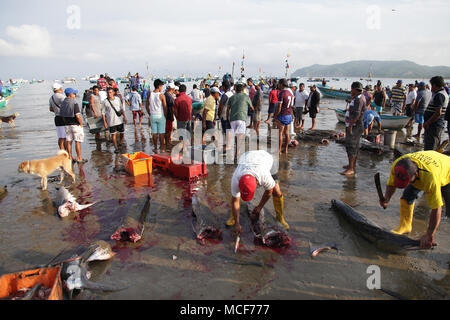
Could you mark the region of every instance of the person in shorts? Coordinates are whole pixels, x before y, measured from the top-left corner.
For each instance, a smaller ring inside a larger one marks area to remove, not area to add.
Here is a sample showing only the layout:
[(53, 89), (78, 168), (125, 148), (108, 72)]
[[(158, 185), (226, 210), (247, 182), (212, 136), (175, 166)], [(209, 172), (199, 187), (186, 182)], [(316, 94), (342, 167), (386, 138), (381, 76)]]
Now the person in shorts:
[(303, 114), (306, 103), (309, 97), (309, 93), (305, 90), (305, 84), (301, 83), (297, 92), (296, 90), (294, 94), (295, 96), (295, 106), (294, 104), (295, 110), (294, 114), (295, 116), (295, 127), (302, 130), (304, 129), (304, 121)]
[(165, 95), (161, 92), (164, 84), (159, 78), (154, 81), (154, 91), (150, 93), (148, 100), (147, 98), (146, 107), (148, 114), (149, 112), (152, 135), (152, 140), (154, 148), (154, 153), (158, 152), (158, 137), (159, 141), (160, 150), (162, 153), (166, 152), (165, 141), (165, 135), (167, 111), (167, 105)]
[[(253, 109), (252, 103), (248, 95), (243, 93), (245, 84), (243, 83), (238, 83), (236, 86), (236, 93), (228, 99), (227, 112), (227, 117), (230, 121), (231, 131), (236, 136), (238, 140), (237, 147), (237, 158), (239, 157), (241, 151), (240, 146), (246, 133), (246, 121), (247, 117), (248, 109)], [(230, 150), (231, 146), (227, 146), (227, 150)]]
[(416, 102), (413, 106), (415, 123), (419, 124), (418, 125), (418, 133), (414, 137), (420, 140), (424, 122), (425, 122), (424, 117), (424, 113), (428, 106), (431, 100), (432, 94), (430, 90), (426, 89), (426, 85), (425, 82), (420, 82), (418, 85), (418, 90)]
[(142, 119), (144, 115), (143, 112), (143, 104), (141, 95), (137, 92), (137, 87), (133, 86), (131, 91), (127, 96), (126, 94), (125, 100), (128, 106), (129, 106), (133, 116), (134, 126), (137, 127), (137, 116), (139, 116), (139, 127), (142, 127)]
[(288, 82), (287, 79), (280, 79), (280, 85), (281, 91), (278, 98), (278, 106), (277, 110), (274, 115), (279, 131), (279, 154), (283, 153), (282, 152), (283, 144), (285, 137), (285, 144), (284, 153), (288, 155), (288, 150), (291, 138), (290, 137), (290, 126), (293, 120), (293, 116), (294, 96), (291, 90), (288, 86)]
[(252, 116), (253, 118), (253, 128), (254, 128), (256, 132), (258, 137), (259, 137), (259, 131), (262, 117), (261, 116), (262, 107), (263, 101), (263, 93), (261, 89), (261, 85), (259, 83), (255, 85), (255, 87), (256, 91), (254, 95), (252, 100), (252, 104), (255, 110)]
[(309, 98), (308, 97), (307, 107), (310, 117), (312, 120), (312, 126), (310, 130), (315, 130), (316, 126), (316, 119), (317, 115), (320, 111), (319, 107), (320, 105), (320, 98), (321, 100), (320, 94), (317, 90), (316, 86), (314, 85), (310, 87), (311, 92)]
[(115, 153), (118, 154), (119, 152), (119, 144), (117, 138), (117, 132), (120, 136), (120, 145), (123, 140), (125, 131), (124, 126), (124, 121), (126, 124), (126, 119), (124, 110), (123, 105), (119, 97), (115, 96), (114, 89), (108, 87), (107, 94), (107, 98), (102, 103), (102, 115), (104, 123), (105, 128), (109, 129), (109, 131), (112, 136), (113, 143), (115, 148)]
[(269, 102), (268, 117), (266, 121), (264, 122), (269, 126), (269, 130), (271, 128), (270, 121), (274, 114), (275, 113), (278, 102), (278, 96), (279, 92), (278, 87), (278, 82), (275, 80), (274, 80), (271, 91), (270, 90), (269, 97)]
[[(81, 145), (84, 141), (84, 135), (82, 119), (81, 114), (81, 109), (79, 104), (75, 99), (78, 91), (68, 87), (65, 91), (66, 99), (62, 102), (60, 110), (60, 116), (64, 118), (65, 127), (66, 135), (66, 145), (69, 158), (78, 163), (83, 163), (87, 161), (82, 158), (82, 154)], [(77, 158), (73, 160), (72, 149), (72, 142), (75, 141), (75, 146), (77, 154)]]
[(55, 83), (53, 86), (54, 93), (49, 101), (50, 108), (48, 109), (55, 114), (55, 123), (58, 139), (58, 143), (60, 150), (66, 150), (66, 136), (64, 119), (59, 115), (61, 105), (65, 98), (61, 84)]

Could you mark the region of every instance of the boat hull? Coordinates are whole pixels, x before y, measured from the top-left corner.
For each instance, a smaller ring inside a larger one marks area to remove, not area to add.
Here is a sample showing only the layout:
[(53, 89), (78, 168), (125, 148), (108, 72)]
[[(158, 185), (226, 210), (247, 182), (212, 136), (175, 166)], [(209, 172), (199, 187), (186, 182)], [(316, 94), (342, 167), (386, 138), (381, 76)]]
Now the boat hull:
[(329, 87), (320, 85), (317, 85), (317, 87), (323, 95), (330, 98), (339, 99), (350, 99), (351, 95), (352, 94), (348, 91), (340, 90), (333, 89)]
[[(408, 122), (410, 118), (406, 116), (381, 115), (382, 121), (382, 127), (383, 129), (394, 130), (401, 130), (405, 127)], [(345, 123), (345, 110), (341, 109), (335, 109), (336, 115), (339, 122)]]

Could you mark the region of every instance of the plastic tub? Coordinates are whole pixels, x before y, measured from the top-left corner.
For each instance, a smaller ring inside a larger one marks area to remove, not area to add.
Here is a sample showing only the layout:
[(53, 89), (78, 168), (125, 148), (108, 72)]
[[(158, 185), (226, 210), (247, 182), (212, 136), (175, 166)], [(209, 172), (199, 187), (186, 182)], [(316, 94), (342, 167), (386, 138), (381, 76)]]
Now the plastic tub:
[(152, 164), (153, 160), (152, 157), (141, 152), (138, 152), (133, 154), (124, 154), (122, 155), (126, 161), (125, 165), (125, 169), (129, 174), (133, 176), (137, 176), (147, 174), (152, 174)]

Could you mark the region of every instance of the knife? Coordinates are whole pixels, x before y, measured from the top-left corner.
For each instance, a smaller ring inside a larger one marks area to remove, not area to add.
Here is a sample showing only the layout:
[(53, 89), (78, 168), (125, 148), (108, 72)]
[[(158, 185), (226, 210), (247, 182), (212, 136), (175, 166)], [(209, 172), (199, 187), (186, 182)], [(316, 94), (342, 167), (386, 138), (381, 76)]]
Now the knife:
[[(381, 186), (380, 173), (378, 173), (374, 176), (375, 182), (375, 184), (377, 189), (379, 200), (384, 203), (385, 202), (385, 198), (383, 194), (382, 188)], [(385, 208), (384, 208), (385, 210), (387, 209)]]
[(236, 254), (239, 248), (240, 240), (240, 235), (237, 235), (235, 247), (235, 249), (234, 253)]

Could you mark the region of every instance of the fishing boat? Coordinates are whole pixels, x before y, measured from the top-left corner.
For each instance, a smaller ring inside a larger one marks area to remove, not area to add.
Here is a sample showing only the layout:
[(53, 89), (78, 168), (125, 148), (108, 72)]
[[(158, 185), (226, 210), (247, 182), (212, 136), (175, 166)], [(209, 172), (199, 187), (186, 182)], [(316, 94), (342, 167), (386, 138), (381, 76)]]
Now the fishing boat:
[(317, 85), (317, 87), (321, 92), (324, 96), (337, 99), (350, 99), (351, 95), (350, 91), (348, 91), (340, 89), (339, 90), (335, 89), (332, 87), (320, 85)]
[[(0, 277), (0, 299), (22, 299), (26, 292), (33, 288), (39, 283), (44, 290), (42, 291), (43, 296), (39, 299), (48, 300), (62, 300), (63, 298), (61, 275), (61, 266), (49, 268), (39, 268), (15, 273), (7, 274)], [(28, 298), (32, 300), (33, 296)]]
[[(410, 117), (404, 116), (396, 116), (384, 114), (382, 116), (381, 114), (382, 124), (382, 128), (384, 129), (395, 130), (402, 130), (407, 124), (410, 119)], [(345, 115), (346, 111), (342, 109), (335, 109), (336, 115), (339, 122), (345, 123)]]
[(75, 78), (71, 78), (67, 77), (61, 81), (63, 82), (61, 83), (67, 84), (72, 83), (76, 83), (76, 79)]

